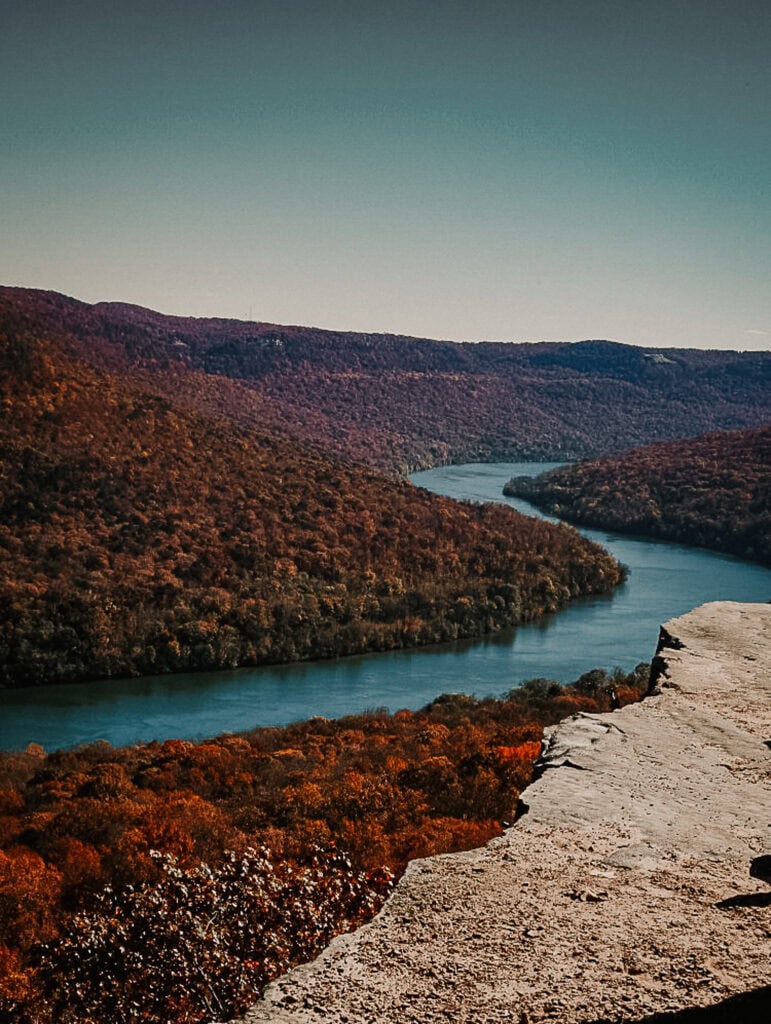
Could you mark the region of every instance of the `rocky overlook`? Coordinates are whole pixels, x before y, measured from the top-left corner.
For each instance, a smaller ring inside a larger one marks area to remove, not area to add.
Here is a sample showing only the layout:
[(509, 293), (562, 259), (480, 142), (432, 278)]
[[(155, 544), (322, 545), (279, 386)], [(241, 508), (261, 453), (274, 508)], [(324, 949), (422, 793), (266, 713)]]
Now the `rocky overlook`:
[(242, 1024), (370, 1024), (428, 1024), (439, 1021), (585, 1024), (615, 1021), (749, 1021), (769, 1019), (771, 788), (771, 605), (707, 604), (664, 625), (654, 669), (655, 693), (644, 702), (607, 715), (578, 715), (547, 732), (538, 780), (522, 794), (527, 811), (504, 836), (481, 849), (414, 862), (377, 919), (355, 933), (336, 939), (320, 958), (276, 981)]

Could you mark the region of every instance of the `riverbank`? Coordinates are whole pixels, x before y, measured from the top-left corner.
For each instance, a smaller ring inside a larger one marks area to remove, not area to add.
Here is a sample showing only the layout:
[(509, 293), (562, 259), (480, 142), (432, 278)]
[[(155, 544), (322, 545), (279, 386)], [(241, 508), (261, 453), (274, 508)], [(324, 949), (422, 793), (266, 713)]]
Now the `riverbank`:
[(717, 432), (697, 437), (654, 444), (594, 460), (561, 467), (535, 478), (522, 474), (506, 482), (502, 493), (527, 499), (547, 513), (580, 526), (588, 526), (708, 548), (771, 567), (771, 534), (766, 497), (771, 490), (771, 424), (751, 429)]
[[(373, 705), (416, 710), (443, 692), (461, 692), (493, 697), (538, 675), (566, 683), (599, 666), (628, 670), (651, 657), (652, 641), (661, 622), (711, 600), (765, 601), (771, 598), (771, 570), (703, 550), (588, 530), (588, 536), (630, 569), (630, 578), (613, 592), (574, 600), (559, 612), (473, 642), (464, 641), (320, 661), (209, 673), (174, 674), (125, 680), (112, 679), (108, 686), (87, 684), (0, 691), (0, 750), (22, 750), (32, 741), (49, 751), (107, 739), (114, 747), (165, 739), (197, 740), (250, 726), (280, 726), (319, 715), (332, 718), (361, 713)], [(514, 475), (548, 469), (549, 464), (458, 465), (415, 475), (412, 482), (435, 493), (462, 501), (501, 502), (503, 484)], [(507, 503), (530, 515), (538, 514), (527, 502), (509, 499)]]
[(550, 731), (541, 777), (522, 795), (529, 812), (500, 839), (479, 850), (414, 862), (379, 917), (354, 935), (338, 938), (320, 958), (277, 981), (244, 1020), (244, 1024), (330, 1024), (463, 1022), (558, 1021), (562, 1024), (634, 1020), (693, 1007), (725, 1006), (726, 1020), (751, 1021), (768, 1014), (769, 884), (750, 874), (751, 863), (761, 876), (771, 849), (768, 815), (771, 782), (771, 605), (708, 604), (667, 624), (657, 662), (658, 695), (614, 714), (580, 716)]

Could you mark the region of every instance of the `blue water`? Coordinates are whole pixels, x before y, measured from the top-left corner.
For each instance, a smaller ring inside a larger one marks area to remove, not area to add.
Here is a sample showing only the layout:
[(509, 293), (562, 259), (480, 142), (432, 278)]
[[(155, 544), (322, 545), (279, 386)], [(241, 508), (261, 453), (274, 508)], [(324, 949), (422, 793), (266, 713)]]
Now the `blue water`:
[[(630, 669), (653, 656), (660, 623), (709, 600), (766, 601), (771, 600), (771, 570), (697, 548), (583, 529), (630, 568), (630, 579), (611, 595), (582, 599), (538, 622), (476, 641), (318, 662), (222, 672), (142, 678), (0, 693), (0, 749), (22, 749), (30, 742), (40, 743), (48, 750), (104, 739), (116, 745), (174, 737), (196, 739), (260, 725), (279, 725), (316, 715), (334, 717), (384, 705), (391, 710), (420, 707), (442, 692), (454, 691), (495, 696), (536, 675), (568, 682), (593, 667)], [(503, 502), (529, 514), (540, 515), (527, 501), (502, 496), (502, 486), (513, 475), (535, 475), (555, 464), (505, 463), (442, 467), (412, 475), (417, 485), (455, 498)]]

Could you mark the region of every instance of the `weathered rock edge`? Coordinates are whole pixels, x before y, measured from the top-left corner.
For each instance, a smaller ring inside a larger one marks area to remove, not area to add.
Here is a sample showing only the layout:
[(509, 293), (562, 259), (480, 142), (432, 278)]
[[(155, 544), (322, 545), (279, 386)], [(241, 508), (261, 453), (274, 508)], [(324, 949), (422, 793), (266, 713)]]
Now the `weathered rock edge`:
[(771, 606), (719, 602), (703, 606), (663, 626), (653, 672), (654, 696), (611, 714), (577, 716), (547, 731), (539, 778), (522, 795), (528, 811), (503, 837), (478, 850), (413, 862), (379, 917), (355, 933), (337, 938), (319, 958), (272, 983), (243, 1024), (418, 1024), (440, 1021), (587, 1024), (591, 1021), (637, 1021), (653, 1013), (715, 1005), (740, 992), (767, 1005), (771, 948), (770, 885), (761, 877), (771, 845)]

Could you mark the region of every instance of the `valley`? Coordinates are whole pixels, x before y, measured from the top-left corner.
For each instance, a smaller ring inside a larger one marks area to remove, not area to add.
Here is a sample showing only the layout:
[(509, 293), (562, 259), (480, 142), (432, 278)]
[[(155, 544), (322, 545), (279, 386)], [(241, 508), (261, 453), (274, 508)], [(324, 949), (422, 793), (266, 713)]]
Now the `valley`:
[[(476, 345), (175, 317), (116, 303), (85, 304), (48, 292), (0, 288), (0, 681), (0, 925), (0, 1011), (17, 1024), (108, 1019), (209, 1022), (246, 1009), (267, 983), (373, 916), (413, 858), (478, 847), (510, 825), (539, 753), (544, 725), (638, 701), (648, 691), (651, 639), (662, 620), (707, 600), (767, 601), (771, 588), (766, 552), (770, 355), (666, 350), (657, 354), (613, 343)], [(586, 534), (535, 511), (530, 499), (559, 515), (601, 527)], [(716, 546), (719, 553), (681, 545), (680, 540)], [(554, 465), (596, 455), (600, 462)]]

